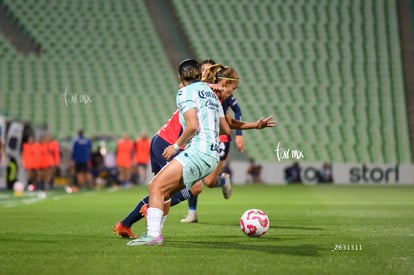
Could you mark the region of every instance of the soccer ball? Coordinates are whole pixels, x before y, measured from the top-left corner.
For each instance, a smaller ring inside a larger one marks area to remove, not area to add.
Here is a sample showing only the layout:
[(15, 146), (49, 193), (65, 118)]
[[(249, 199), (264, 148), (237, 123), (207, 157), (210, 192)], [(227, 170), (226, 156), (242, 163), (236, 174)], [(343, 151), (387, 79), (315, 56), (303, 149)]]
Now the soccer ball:
[(256, 209), (250, 209), (246, 211), (245, 211), (241, 217), (240, 220), (240, 225), (242, 232), (246, 235), (250, 237), (259, 237), (263, 235), (268, 231), (269, 227), (269, 219), (267, 215), (262, 210)]

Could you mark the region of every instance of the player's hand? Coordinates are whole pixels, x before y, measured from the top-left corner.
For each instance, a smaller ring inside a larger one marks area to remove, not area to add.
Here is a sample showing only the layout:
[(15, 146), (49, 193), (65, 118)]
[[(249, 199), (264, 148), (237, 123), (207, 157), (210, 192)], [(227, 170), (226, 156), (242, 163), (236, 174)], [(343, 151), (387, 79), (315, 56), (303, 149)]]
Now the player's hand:
[(275, 126), (276, 122), (272, 120), (271, 121), (272, 117), (273, 116), (269, 116), (266, 118), (262, 118), (257, 121), (257, 124), (256, 129), (262, 129), (267, 127), (271, 127)]
[(167, 147), (166, 147), (163, 152), (162, 156), (168, 161), (170, 161), (173, 156), (177, 153), (177, 150), (173, 147), (175, 146), (171, 145)]
[(245, 150), (244, 137), (240, 135), (236, 135), (235, 140), (236, 147), (239, 152), (244, 153)]

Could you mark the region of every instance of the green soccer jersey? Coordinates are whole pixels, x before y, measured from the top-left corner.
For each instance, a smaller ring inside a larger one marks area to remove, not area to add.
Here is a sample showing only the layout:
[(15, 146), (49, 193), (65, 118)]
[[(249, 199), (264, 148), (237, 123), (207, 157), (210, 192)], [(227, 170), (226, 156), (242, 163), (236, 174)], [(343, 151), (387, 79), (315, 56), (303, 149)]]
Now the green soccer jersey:
[(199, 126), (199, 128), (194, 136), (187, 146), (187, 147), (191, 146), (201, 152), (215, 157), (219, 157), (219, 144), (218, 137), (220, 128), (219, 123), (220, 117), (224, 117), (222, 106), (216, 94), (204, 83), (198, 81), (179, 89), (176, 100), (179, 111), (180, 122), (185, 130), (185, 126), (184, 113), (189, 110), (195, 108), (196, 110)]

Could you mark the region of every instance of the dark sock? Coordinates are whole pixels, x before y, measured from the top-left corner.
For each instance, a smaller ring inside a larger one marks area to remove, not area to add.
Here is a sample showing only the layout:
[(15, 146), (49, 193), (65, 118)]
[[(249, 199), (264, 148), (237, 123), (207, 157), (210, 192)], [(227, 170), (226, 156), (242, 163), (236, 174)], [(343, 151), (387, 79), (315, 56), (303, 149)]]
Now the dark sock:
[(122, 219), (122, 224), (128, 227), (130, 227), (135, 223), (144, 217), (139, 211), (144, 204), (148, 204), (149, 200), (149, 196), (147, 196), (141, 200), (137, 205), (128, 215), (123, 221)]
[(185, 188), (175, 193), (171, 198), (171, 206), (173, 206), (179, 204), (180, 202), (191, 198), (194, 197), (189, 189)]
[(193, 210), (195, 211), (197, 207), (197, 200), (198, 196), (194, 196), (190, 198), (189, 197), (188, 202), (189, 210)]

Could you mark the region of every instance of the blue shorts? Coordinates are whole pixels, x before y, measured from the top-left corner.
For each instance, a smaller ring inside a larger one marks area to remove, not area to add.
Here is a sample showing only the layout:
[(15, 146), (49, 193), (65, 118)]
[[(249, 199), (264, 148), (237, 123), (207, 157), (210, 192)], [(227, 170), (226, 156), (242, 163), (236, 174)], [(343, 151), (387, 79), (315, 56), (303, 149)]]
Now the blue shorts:
[(197, 150), (190, 147), (186, 149), (181, 153), (174, 158), (179, 162), (180, 162), (183, 167), (183, 178), (184, 184), (186, 188), (190, 188), (194, 183), (203, 178), (214, 171), (218, 164), (219, 159), (210, 155), (202, 153)]
[[(156, 135), (152, 138), (150, 146), (150, 156), (152, 171), (154, 175), (158, 173), (167, 163), (167, 161), (162, 155), (165, 148), (171, 145), (158, 135)], [(172, 157), (173, 158), (180, 152), (180, 150), (177, 154)]]

